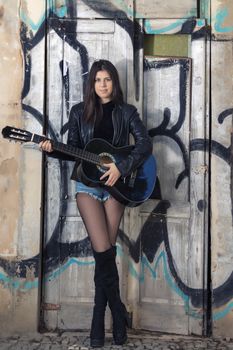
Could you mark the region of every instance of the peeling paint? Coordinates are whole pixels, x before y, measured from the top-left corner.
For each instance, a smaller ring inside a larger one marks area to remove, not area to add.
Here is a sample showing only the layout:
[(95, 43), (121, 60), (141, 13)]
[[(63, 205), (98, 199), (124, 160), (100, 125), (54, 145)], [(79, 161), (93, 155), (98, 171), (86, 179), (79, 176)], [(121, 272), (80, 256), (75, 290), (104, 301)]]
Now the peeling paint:
[(18, 194), (18, 163), (15, 158), (3, 160), (0, 164), (0, 181), (1, 185), (0, 192), (0, 198), (4, 199), (0, 202), (0, 220), (1, 224), (0, 229), (1, 251), (0, 253), (2, 256), (15, 254), (16, 250), (15, 240), (14, 238), (17, 231), (18, 216), (19, 210), (17, 198)]
[(16, 160), (17, 159), (12, 158), (11, 159), (7, 159), (3, 160), (1, 164), (0, 165), (0, 175), (5, 175), (9, 176), (10, 173), (14, 173), (13, 174), (17, 173), (18, 169), (18, 164)]

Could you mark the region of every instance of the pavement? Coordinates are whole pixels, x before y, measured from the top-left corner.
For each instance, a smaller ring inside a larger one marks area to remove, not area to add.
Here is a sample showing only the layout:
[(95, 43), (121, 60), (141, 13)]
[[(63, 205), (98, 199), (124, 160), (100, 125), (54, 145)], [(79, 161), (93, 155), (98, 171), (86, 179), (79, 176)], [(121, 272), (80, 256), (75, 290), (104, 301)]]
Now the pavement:
[[(233, 350), (233, 339), (229, 338), (210, 338), (191, 336), (184, 336), (164, 334), (148, 332), (134, 331), (130, 330), (128, 333), (128, 340), (126, 344), (122, 346), (117, 346), (112, 344), (112, 335), (109, 333), (106, 334), (105, 346), (102, 348), (97, 348), (104, 350), (186, 350), (213, 349), (224, 350), (229, 349)], [(92, 349), (89, 344), (90, 344), (89, 333), (85, 332), (66, 332), (62, 333), (43, 333), (45, 334), (36, 333), (24, 335), (19, 335), (15, 334), (10, 336), (0, 336), (0, 350), (82, 350), (87, 350)]]

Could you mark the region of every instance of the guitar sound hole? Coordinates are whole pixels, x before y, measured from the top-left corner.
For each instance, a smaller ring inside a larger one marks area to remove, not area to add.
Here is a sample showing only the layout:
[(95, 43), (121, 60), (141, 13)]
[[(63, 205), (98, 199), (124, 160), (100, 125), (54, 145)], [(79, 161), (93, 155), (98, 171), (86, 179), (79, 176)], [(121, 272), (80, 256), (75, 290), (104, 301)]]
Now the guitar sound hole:
[(104, 152), (104, 153), (99, 154), (100, 158), (100, 164), (102, 164), (97, 166), (97, 167), (100, 172), (105, 173), (107, 169), (104, 166), (103, 168), (103, 164), (108, 164), (114, 162), (115, 162), (115, 160), (113, 156), (111, 154), (107, 153)]

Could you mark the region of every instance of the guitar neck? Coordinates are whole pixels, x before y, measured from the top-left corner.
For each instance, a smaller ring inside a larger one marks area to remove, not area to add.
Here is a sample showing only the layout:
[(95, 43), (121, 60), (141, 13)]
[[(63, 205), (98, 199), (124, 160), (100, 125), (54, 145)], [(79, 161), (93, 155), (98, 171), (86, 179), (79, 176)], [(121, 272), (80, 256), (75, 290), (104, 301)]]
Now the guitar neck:
[(89, 152), (75, 147), (70, 145), (69, 145), (59, 142), (54, 141), (43, 136), (37, 134), (33, 134), (32, 137), (31, 141), (38, 144), (42, 141), (49, 140), (52, 144), (53, 150), (70, 156), (76, 158), (98, 165), (100, 165), (100, 157), (94, 153)]

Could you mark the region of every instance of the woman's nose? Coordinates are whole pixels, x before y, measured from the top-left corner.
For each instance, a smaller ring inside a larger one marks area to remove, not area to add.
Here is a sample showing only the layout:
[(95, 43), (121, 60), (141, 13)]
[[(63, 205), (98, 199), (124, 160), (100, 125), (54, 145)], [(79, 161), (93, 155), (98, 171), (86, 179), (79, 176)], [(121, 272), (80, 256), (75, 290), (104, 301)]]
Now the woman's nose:
[(101, 86), (105, 86), (106, 85), (106, 81), (104, 80), (102, 81), (101, 82)]

